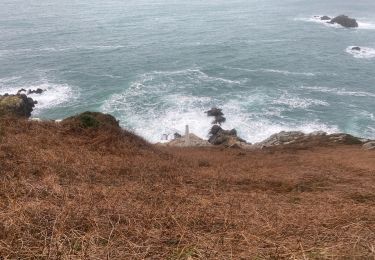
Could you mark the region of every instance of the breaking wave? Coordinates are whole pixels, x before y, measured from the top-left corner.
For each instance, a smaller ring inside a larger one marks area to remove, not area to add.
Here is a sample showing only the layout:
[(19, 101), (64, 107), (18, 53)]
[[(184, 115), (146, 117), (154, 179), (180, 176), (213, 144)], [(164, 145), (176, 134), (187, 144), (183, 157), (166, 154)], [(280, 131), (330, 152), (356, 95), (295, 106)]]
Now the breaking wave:
[[(294, 122), (282, 116), (283, 112), (329, 105), (324, 101), (310, 98), (306, 98), (282, 92), (270, 96), (257, 90), (231, 93), (219, 91), (228, 89), (239, 84), (246, 85), (246, 81), (228, 79), (210, 75), (198, 69), (186, 69), (188, 70), (164, 71), (155, 71), (141, 75), (131, 83), (130, 87), (121, 93), (114, 94), (107, 99), (100, 108), (103, 112), (112, 114), (119, 119), (123, 126), (129, 128), (152, 142), (161, 142), (163, 135), (172, 138), (174, 133), (184, 134), (185, 125), (189, 125), (191, 131), (202, 138), (207, 138), (212, 119), (208, 118), (204, 112), (214, 106), (223, 108), (227, 121), (223, 124), (224, 128), (236, 128), (241, 136), (251, 142), (258, 142), (279, 131), (299, 130), (306, 132), (321, 130), (329, 132), (337, 131), (337, 126), (329, 126), (316, 120), (304, 120), (300, 122)], [(216, 90), (210, 92), (206, 90)]]
[(31, 89), (34, 90), (39, 88), (45, 90), (42, 94), (29, 94), (28, 96), (32, 98), (38, 102), (32, 114), (33, 116), (37, 116), (39, 114), (44, 110), (56, 107), (60, 107), (69, 102), (76, 99), (78, 96), (76, 89), (66, 84), (58, 84), (49, 82), (45, 80), (38, 84), (27, 84), (23, 83), (22, 85), (16, 83), (20, 77), (12, 77), (10, 78), (6, 78), (0, 79), (0, 94), (4, 94), (6, 93), (11, 94), (15, 94), (19, 90), (23, 88), (27, 90)]

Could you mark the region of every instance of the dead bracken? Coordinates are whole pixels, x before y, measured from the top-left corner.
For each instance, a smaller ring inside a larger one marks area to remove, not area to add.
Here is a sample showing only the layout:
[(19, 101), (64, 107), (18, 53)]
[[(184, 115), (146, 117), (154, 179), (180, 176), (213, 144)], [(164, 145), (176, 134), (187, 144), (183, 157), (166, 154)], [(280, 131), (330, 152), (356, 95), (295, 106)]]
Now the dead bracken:
[(217, 147), (168, 147), (152, 145), (135, 135), (105, 122), (109, 122), (95, 114), (87, 114), (82, 118), (72, 118), (62, 123), (28, 121), (24, 119), (1, 118), (0, 126), (0, 258), (7, 259), (258, 259), (371, 259), (375, 257), (374, 245), (375, 237), (375, 152), (364, 150), (356, 143), (335, 143), (321, 146), (318, 139), (307, 145), (300, 143), (294, 145), (252, 150)]

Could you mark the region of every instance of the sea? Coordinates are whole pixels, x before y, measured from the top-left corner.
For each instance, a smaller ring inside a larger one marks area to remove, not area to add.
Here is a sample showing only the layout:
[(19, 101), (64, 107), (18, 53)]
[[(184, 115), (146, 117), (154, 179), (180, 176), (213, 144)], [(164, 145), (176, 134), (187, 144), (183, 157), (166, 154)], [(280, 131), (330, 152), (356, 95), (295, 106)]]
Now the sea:
[[(0, 0), (0, 94), (15, 93), (21, 88), (30, 89), (43, 88), (45, 93), (31, 95), (38, 103), (31, 117), (46, 119), (61, 119), (85, 111), (98, 111), (111, 114), (120, 121), (121, 126), (138, 134), (153, 143), (159, 142), (166, 136), (172, 137), (174, 133), (183, 133), (187, 124), (190, 132), (206, 139), (212, 120), (204, 112), (213, 107), (222, 108), (227, 121), (221, 126), (226, 129), (235, 128), (240, 136), (250, 142), (258, 142), (279, 131), (302, 131), (307, 133), (320, 130), (330, 133), (343, 132), (366, 138), (375, 139), (375, 0), (344, 1), (340, 0), (188, 0)], [(319, 15), (335, 16), (345, 14), (358, 20), (359, 28), (347, 29), (320, 21)], [(362, 51), (352, 51), (352, 46), (359, 46)]]

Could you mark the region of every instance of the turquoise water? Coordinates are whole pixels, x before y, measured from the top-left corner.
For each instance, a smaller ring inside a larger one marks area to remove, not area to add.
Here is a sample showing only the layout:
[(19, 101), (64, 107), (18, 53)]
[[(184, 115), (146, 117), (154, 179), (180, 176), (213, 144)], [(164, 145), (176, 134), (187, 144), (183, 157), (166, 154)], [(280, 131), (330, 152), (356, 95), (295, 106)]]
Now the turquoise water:
[[(185, 124), (190, 125), (191, 131), (205, 138), (211, 122), (203, 112), (213, 106), (222, 107), (227, 118), (224, 128), (235, 127), (242, 137), (252, 142), (259, 141), (278, 131), (287, 130), (346, 132), (375, 139), (375, 1), (369, 0), (350, 1), (326, 0), (305, 1), (299, 0), (236, 0), (232, 1), (132, 0), (83, 0), (79, 1), (1, 0), (0, 8), (0, 93), (13, 92), (20, 88), (42, 88), (47, 90), (43, 95), (32, 95), (40, 103), (32, 115), (39, 118), (59, 119), (82, 111), (93, 110), (110, 113), (120, 119), (122, 125), (156, 143), (164, 133), (183, 132)], [(346, 29), (320, 23), (313, 15), (337, 15), (343, 13), (357, 18), (360, 25), (358, 29)], [(360, 53), (351, 52), (349, 46), (362, 46), (364, 51)]]

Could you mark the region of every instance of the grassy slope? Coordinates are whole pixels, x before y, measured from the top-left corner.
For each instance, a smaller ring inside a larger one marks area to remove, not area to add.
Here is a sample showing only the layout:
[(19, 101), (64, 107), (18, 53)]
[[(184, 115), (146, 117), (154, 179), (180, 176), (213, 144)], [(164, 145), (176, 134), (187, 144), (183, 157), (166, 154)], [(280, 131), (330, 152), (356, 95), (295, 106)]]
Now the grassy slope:
[(45, 258), (136, 259), (240, 259), (293, 258), (304, 259), (375, 257), (375, 153), (361, 150), (359, 146), (309, 147), (259, 151), (212, 148), (161, 148), (152, 146), (130, 133), (122, 133), (114, 129), (80, 130), (50, 123), (41, 123), (18, 120), (0, 120), (0, 258)]

